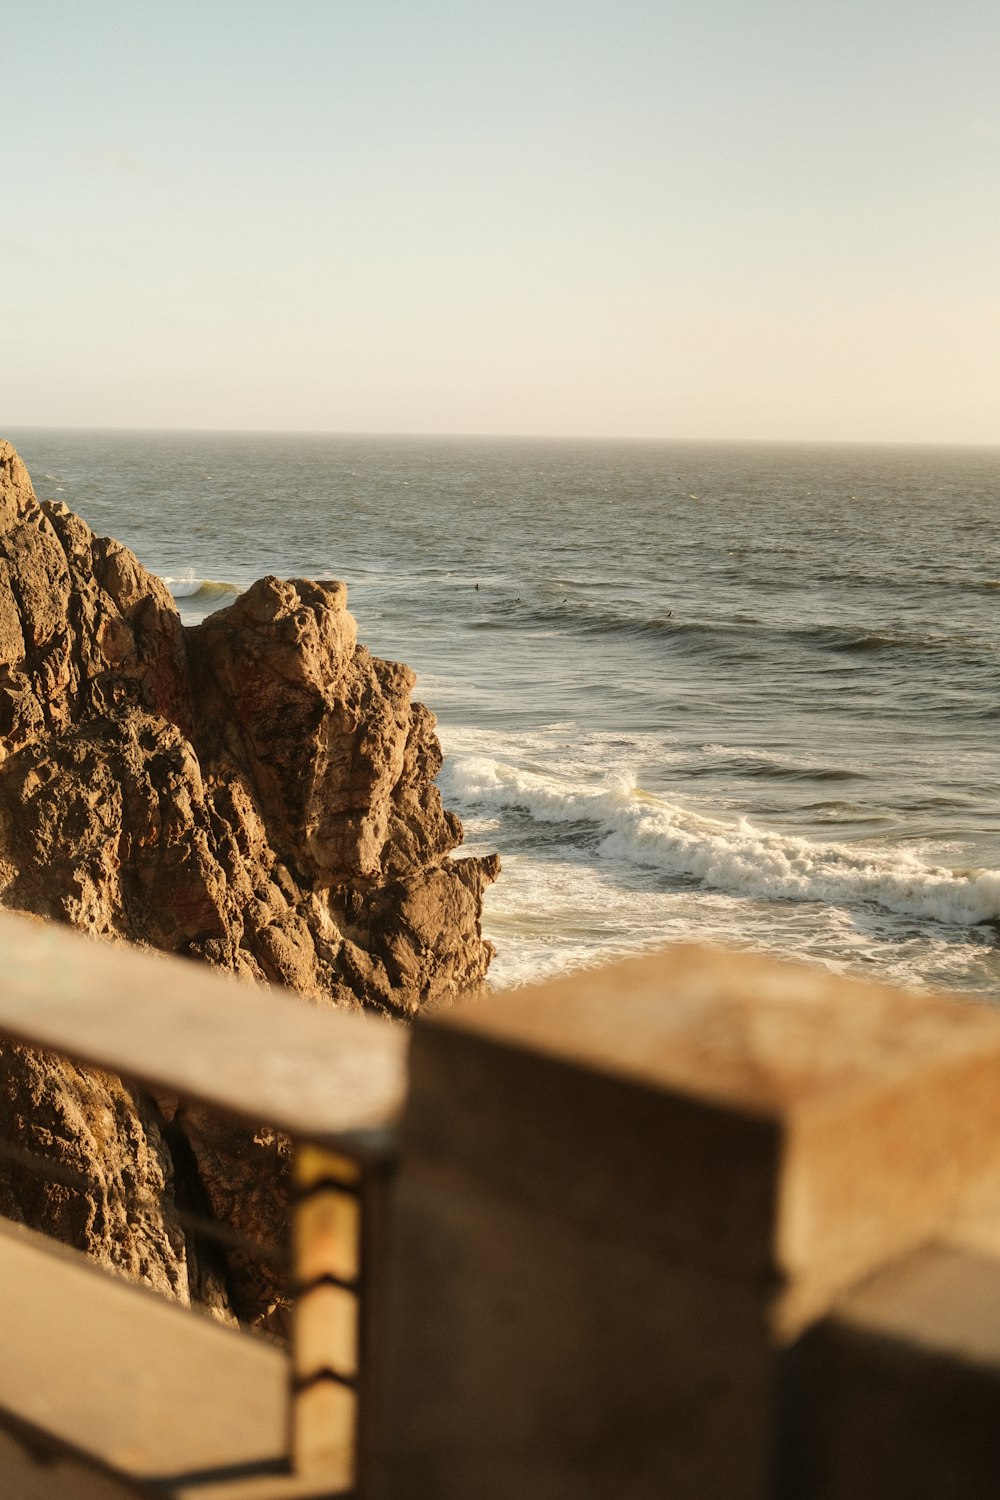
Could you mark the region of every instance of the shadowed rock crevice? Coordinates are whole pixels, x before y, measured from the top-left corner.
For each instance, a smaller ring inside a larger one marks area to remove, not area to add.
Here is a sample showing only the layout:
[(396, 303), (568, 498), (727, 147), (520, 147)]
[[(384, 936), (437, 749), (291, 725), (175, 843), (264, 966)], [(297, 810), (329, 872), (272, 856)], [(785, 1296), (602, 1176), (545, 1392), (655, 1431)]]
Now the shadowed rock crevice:
[[(90, 934), (188, 955), (249, 980), (279, 982), (315, 1003), (363, 1007), (401, 1018), (483, 982), (492, 950), (481, 936), (482, 891), (499, 871), (496, 857), (451, 859), (463, 832), (433, 783), (442, 762), (432, 713), (410, 700), (414, 674), (359, 647), (343, 583), (266, 578), (196, 628), (185, 629), (169, 592), (121, 543), (96, 536), (60, 502), (38, 503), (23, 465), (10, 445), (0, 442), (0, 902), (9, 908), (68, 923)], [(25, 1184), (14, 1165), (0, 1166), (0, 1206), (162, 1290), (266, 1320), (276, 1304), (276, 1288), (231, 1259), (224, 1283), (193, 1262), (188, 1236), (170, 1219), (175, 1169), (160, 1107), (117, 1082), (8, 1048), (0, 1131), (16, 1148), (83, 1165), (87, 1189)], [(193, 1160), (210, 1210), (251, 1237), (272, 1244), (283, 1236), (283, 1158), (280, 1142), (206, 1122), (181, 1106), (166, 1121), (189, 1171)]]

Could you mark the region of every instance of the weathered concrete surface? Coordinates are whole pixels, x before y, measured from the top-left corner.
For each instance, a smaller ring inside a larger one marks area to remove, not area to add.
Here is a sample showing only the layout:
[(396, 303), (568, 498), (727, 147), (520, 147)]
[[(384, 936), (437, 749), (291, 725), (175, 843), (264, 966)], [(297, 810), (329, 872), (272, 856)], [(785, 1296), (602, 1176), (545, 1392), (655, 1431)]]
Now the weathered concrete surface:
[[(451, 859), (462, 827), (443, 807), (433, 779), (442, 763), (431, 713), (410, 699), (413, 674), (358, 647), (343, 584), (266, 578), (197, 629), (185, 630), (167, 588), (117, 542), (96, 536), (59, 502), (37, 503), (27, 472), (10, 444), (0, 443), (0, 902), (9, 908), (68, 923), (88, 933), (186, 955), (251, 980), (277, 982), (318, 1003), (360, 1007), (398, 1018), (482, 983), (492, 953), (480, 927), (482, 892), (498, 871), (496, 858)], [(0, 1210), (58, 1234), (123, 1271), (172, 1292), (263, 1315), (278, 1296), (271, 1275), (233, 1258), (193, 1265), (194, 1245), (171, 1217), (176, 1192), (197, 1212), (217, 1215), (252, 1238), (272, 1243), (283, 1234), (285, 1153), (279, 1138), (225, 1126), (166, 1098), (153, 1101), (99, 1075), (12, 1049), (0, 1085), (0, 1138), (71, 1166), (70, 1180), (47, 1187), (10, 1156), (0, 1171)]]
[(788, 1489), (802, 1500), (950, 1500), (977, 1500), (1000, 1494), (1000, 1444), (997, 1439), (1000, 1404), (1000, 1261), (953, 1247), (926, 1246), (841, 1298), (795, 1353), (796, 1392), (787, 1420)]
[(1000, 1177), (1000, 1013), (964, 1002), (915, 995), (741, 954), (682, 949), (504, 994), (434, 1017), (415, 1028), (386, 1317), (386, 1367), (379, 1402), (383, 1494), (456, 1500), (472, 1491), (487, 1500), (513, 1493), (540, 1500), (669, 1495), (675, 1500), (762, 1500), (773, 1493), (784, 1351), (799, 1332), (863, 1275), (947, 1230), (959, 1207), (969, 1214), (974, 1189)]
[[(778, 1312), (788, 1326), (872, 1269), (975, 1211), (977, 1196), (992, 1204), (1000, 1183), (995, 1143), (1000, 1137), (1000, 1011), (964, 1000), (912, 993), (761, 957), (679, 946), (668, 952), (489, 997), (449, 1013), (415, 1038), (408, 1138), (423, 1155), (447, 1157), (506, 1191), (543, 1205), (554, 1190), (585, 1228), (617, 1192), (619, 1225), (669, 1254), (696, 1257), (722, 1271), (772, 1279)], [(565, 1152), (577, 1143), (571, 1175)]]

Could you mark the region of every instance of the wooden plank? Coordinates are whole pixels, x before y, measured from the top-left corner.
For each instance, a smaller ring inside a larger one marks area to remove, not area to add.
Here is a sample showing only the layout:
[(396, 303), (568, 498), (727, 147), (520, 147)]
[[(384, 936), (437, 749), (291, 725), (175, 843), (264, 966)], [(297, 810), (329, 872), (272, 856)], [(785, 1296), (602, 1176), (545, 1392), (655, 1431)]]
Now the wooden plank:
[(145, 1085), (176, 1092), (255, 1124), (266, 1122), (294, 1136), (332, 1144), (351, 1154), (376, 1157), (390, 1150), (405, 1091), (407, 1029), (376, 1018), (310, 1004), (281, 990), (245, 985), (196, 963), (87, 939), (60, 926), (2, 914), (0, 918), (0, 1034), (96, 1065)]
[(260, 1474), (249, 1477), (215, 1477), (208, 1481), (202, 1475), (166, 1488), (158, 1486), (154, 1489), (65, 1452), (54, 1452), (40, 1445), (36, 1438), (25, 1432), (17, 1436), (0, 1426), (0, 1492), (5, 1500), (357, 1500), (342, 1473), (280, 1474)]
[(277, 1348), (185, 1310), (148, 1291), (102, 1272), (78, 1255), (21, 1226), (0, 1222), (0, 1282), (4, 1296), (4, 1356), (0, 1363), (0, 1409), (16, 1430), (28, 1429), (48, 1437), (54, 1450), (81, 1456), (142, 1483), (178, 1484), (191, 1476), (279, 1467), (284, 1461), (287, 1442), (288, 1360)]
[[(208, 1486), (199, 1481), (190, 1485), (183, 1484), (170, 1491), (170, 1500), (359, 1500), (360, 1492), (356, 1492), (349, 1479), (338, 1470), (329, 1473), (313, 1472), (307, 1475), (280, 1475), (218, 1481)], [(53, 1500), (52, 1494), (46, 1494), (41, 1500)]]
[(0, 1471), (3, 1500), (135, 1500), (150, 1493), (123, 1479), (65, 1453), (55, 1454), (43, 1451), (28, 1433), (17, 1435), (0, 1427)]

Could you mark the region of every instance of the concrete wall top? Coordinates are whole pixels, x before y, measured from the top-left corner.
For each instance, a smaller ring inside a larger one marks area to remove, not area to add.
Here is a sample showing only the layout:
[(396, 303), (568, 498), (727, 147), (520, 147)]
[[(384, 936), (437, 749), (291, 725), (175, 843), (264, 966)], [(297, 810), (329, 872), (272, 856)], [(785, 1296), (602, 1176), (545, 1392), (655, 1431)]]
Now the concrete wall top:
[(879, 1092), (912, 1076), (989, 1054), (1000, 1056), (1000, 1010), (956, 996), (920, 994), (836, 974), (815, 966), (776, 961), (757, 955), (680, 944), (662, 952), (487, 997), (481, 1003), (437, 1014), (435, 1022), (504, 1046), (529, 1049), (658, 1089), (686, 1092), (752, 1113), (780, 1117), (844, 1106), (866, 1092)]
[(916, 994), (752, 955), (684, 947), (501, 995), (441, 1015), (415, 1030), (406, 1146), (543, 1211), (554, 1205), (594, 1232), (615, 1233), (742, 1278), (763, 1277), (775, 1285), (774, 1317), (791, 1332), (866, 1271), (944, 1231), (972, 1190), (997, 1178), (1000, 1131), (1000, 1010), (954, 997)]

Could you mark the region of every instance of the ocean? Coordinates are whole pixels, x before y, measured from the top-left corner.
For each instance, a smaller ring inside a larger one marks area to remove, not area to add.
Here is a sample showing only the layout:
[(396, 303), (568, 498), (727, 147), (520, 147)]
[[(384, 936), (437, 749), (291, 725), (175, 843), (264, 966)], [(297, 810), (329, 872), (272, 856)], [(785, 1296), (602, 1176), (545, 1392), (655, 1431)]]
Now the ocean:
[(418, 674), (417, 695), (437, 713), (446, 762), (440, 778), (445, 801), (463, 817), (469, 850), (499, 849), (505, 869), (486, 901), (485, 928), (497, 947), (491, 982), (504, 987), (684, 938), (759, 950), (896, 982), (1000, 996), (1000, 450), (783, 445), (12, 430), (40, 498), (59, 498), (170, 581), (185, 620), (195, 622), (262, 574), (345, 579), (361, 640), (378, 654), (407, 661)]

